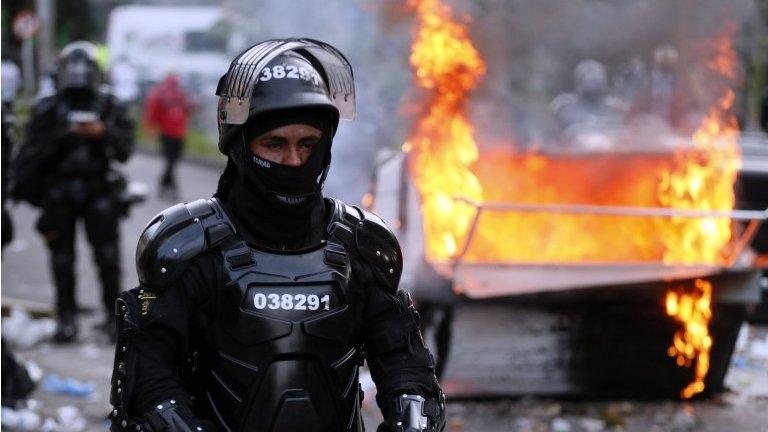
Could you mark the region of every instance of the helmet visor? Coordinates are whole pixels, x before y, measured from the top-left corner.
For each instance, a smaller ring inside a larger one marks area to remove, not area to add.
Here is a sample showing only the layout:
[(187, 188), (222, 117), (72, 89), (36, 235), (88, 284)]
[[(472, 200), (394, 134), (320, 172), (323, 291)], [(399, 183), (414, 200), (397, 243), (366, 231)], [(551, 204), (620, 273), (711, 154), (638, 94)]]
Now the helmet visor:
[[(228, 72), (220, 81), (216, 93), (219, 98), (219, 121), (224, 124), (244, 124), (248, 119), (250, 111), (250, 103), (254, 88), (263, 75), (263, 71), (269, 62), (279, 55), (288, 51), (307, 53), (306, 57), (324, 74), (331, 102), (338, 111), (341, 118), (351, 120), (355, 114), (355, 95), (352, 68), (346, 58), (335, 48), (322, 42), (309, 39), (287, 39), (267, 41), (254, 46), (240, 54), (231, 64)], [(300, 73), (297, 79), (302, 79)]]

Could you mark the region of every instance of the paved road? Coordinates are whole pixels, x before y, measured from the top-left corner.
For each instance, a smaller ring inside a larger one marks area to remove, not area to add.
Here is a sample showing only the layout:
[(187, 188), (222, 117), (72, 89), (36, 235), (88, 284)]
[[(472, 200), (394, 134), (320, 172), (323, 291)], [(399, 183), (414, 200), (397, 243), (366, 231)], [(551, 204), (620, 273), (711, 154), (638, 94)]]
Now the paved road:
[[(33, 228), (40, 211), (23, 203), (11, 209), (16, 231), (16, 240), (4, 251), (2, 267), (2, 294), (4, 298), (21, 299), (52, 305), (54, 301), (52, 279), (48, 263), (47, 252), (41, 239)], [(121, 225), (121, 252), (123, 289), (129, 289), (137, 284), (134, 261), (135, 249), (139, 235), (146, 224), (153, 216), (174, 203), (158, 199), (156, 189), (162, 164), (160, 159), (151, 155), (137, 154), (122, 168), (131, 180), (144, 182), (149, 186), (150, 194), (148, 201), (133, 208), (130, 215)], [(100, 290), (90, 248), (85, 239), (83, 226), (79, 226), (77, 254), (77, 297), (80, 305), (93, 308), (100, 307)], [(186, 201), (210, 196), (215, 189), (218, 176), (217, 169), (181, 162), (177, 175), (180, 181), (180, 199)]]

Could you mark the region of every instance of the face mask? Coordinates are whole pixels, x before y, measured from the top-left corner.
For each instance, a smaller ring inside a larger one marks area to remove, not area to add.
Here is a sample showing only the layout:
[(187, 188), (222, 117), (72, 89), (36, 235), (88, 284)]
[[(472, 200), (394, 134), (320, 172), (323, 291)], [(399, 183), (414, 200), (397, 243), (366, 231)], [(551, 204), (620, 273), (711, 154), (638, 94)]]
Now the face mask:
[[(309, 109), (269, 113), (255, 118), (243, 129), (240, 146), (234, 145), (230, 156), (242, 160), (240, 165), (241, 177), (248, 185), (267, 197), (271, 203), (280, 206), (290, 206), (297, 205), (320, 193), (330, 161), (330, 151), (333, 132), (330, 117), (326, 111)], [(268, 131), (292, 124), (305, 124), (321, 130), (322, 134), (321, 142), (314, 148), (308, 159), (303, 165), (296, 167), (272, 162), (253, 154), (250, 149), (250, 141)]]
[(250, 152), (245, 175), (246, 182), (256, 187), (282, 204), (299, 204), (302, 200), (310, 195), (319, 193), (322, 188), (322, 181), (324, 177), (326, 153), (327, 155), (325, 139), (321, 144), (315, 147), (312, 153), (304, 164), (297, 167), (285, 165), (269, 161)]

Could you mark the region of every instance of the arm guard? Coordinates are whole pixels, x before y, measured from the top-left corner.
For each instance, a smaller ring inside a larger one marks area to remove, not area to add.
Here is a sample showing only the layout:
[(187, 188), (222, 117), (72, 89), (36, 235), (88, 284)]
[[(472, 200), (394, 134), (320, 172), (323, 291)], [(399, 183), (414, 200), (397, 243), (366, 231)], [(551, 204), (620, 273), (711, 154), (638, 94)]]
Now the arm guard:
[(373, 368), (384, 372), (388, 369), (381, 358), (397, 351), (406, 351), (409, 357), (407, 366), (434, 368), (434, 362), (431, 355), (424, 345), (420, 331), (419, 316), (408, 293), (398, 288), (403, 265), (401, 249), (395, 236), (383, 220), (373, 213), (335, 201), (335, 210), (329, 229), (330, 236), (339, 240), (349, 249), (355, 250), (357, 255), (367, 264), (373, 278), (374, 287), (368, 309), (370, 324), (366, 333), (365, 342), (369, 363)]
[(153, 218), (140, 236), (136, 253), (137, 272), (141, 283), (151, 287), (159, 292), (180, 277), (192, 258), (221, 243), (234, 234), (235, 230), (216, 198), (198, 200), (188, 204), (178, 204), (165, 210)]
[(365, 346), (369, 366), (378, 390), (377, 400), (386, 420), (380, 427), (381, 431), (424, 432), (441, 432), (444, 425), (444, 397), (434, 374), (434, 361), (421, 336), (418, 314), (408, 293), (398, 289), (402, 268), (402, 253), (396, 237), (381, 218), (370, 212), (346, 205), (337, 201), (333, 219), (329, 229), (330, 236), (340, 240), (348, 249), (355, 250), (370, 270), (373, 282), (367, 307), (367, 325), (365, 339)]

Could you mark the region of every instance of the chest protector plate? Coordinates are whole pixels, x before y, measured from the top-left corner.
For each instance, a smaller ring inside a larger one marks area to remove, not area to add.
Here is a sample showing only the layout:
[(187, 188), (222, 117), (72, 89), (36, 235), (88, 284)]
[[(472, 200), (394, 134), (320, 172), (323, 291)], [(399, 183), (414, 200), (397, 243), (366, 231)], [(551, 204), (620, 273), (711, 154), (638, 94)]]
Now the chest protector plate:
[(269, 252), (253, 249), (240, 240), (221, 248), (227, 281), (217, 302), (215, 323), (208, 329), (211, 358), (203, 360), (207, 365), (195, 403), (224, 431), (280, 432), (284, 431), (323, 432), (362, 431), (359, 409), (361, 398), (358, 380), (358, 368), (362, 358), (361, 351), (362, 301), (351, 285), (349, 255), (342, 245), (329, 241), (314, 249), (291, 253)]

